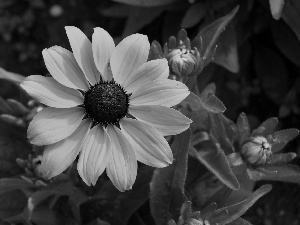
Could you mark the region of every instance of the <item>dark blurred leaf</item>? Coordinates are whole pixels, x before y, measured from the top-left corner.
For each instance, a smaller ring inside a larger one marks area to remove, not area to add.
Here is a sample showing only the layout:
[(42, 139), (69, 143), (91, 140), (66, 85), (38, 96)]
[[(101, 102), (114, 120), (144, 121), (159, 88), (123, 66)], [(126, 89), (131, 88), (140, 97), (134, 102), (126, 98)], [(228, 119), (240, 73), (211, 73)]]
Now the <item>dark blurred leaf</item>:
[(270, 7), (272, 15), (274, 19), (279, 20), (281, 16), (282, 8), (283, 10), (284, 2), (286, 0), (269, 0)]
[(1, 179), (0, 180), (0, 195), (5, 194), (3, 193), (9, 192), (11, 191), (20, 189), (20, 190), (34, 187), (36, 186), (32, 183), (28, 183), (30, 182), (24, 180), (20, 178), (3, 178)]
[(244, 214), (257, 200), (267, 193), (272, 189), (272, 186), (270, 185), (263, 185), (257, 190), (253, 193), (247, 198), (243, 201), (233, 205), (219, 209), (217, 211), (226, 209), (227, 210), (229, 215), (228, 218), (219, 223), (220, 225), (224, 225), (230, 223), (234, 221)]
[(219, 39), (217, 42), (217, 46), (216, 52), (214, 56), (214, 60), (213, 61), (217, 64), (225, 68), (231, 72), (236, 74), (239, 70), (239, 63), (237, 46), (236, 35), (235, 26), (231, 25), (228, 25), (224, 32), (220, 35)]
[(274, 133), (270, 136), (267, 138), (268, 142), (272, 145), (271, 151), (274, 153), (281, 150), (283, 148), (284, 148), (287, 143), (292, 140), (299, 135), (299, 131), (298, 129), (290, 128), (292, 129), (281, 130)]
[(178, 33), (180, 29), (180, 23), (184, 14), (185, 11), (181, 11), (166, 11), (164, 17), (162, 31), (162, 36), (163, 42), (167, 42), (168, 41), (170, 36), (177, 36)]
[(1, 201), (0, 208), (0, 219), (3, 219), (11, 216), (16, 215), (22, 212), (22, 211), (26, 205), (27, 198), (26, 197), (21, 191), (17, 190), (10, 192), (0, 196), (0, 203)]
[(150, 0), (152, 1), (146, 0), (113, 0), (113, 1), (122, 3), (130, 5), (146, 7), (150, 7), (166, 5), (170, 4), (179, 0)]
[(247, 117), (245, 113), (241, 113), (238, 118), (237, 121), (237, 129), (239, 133), (240, 136), (239, 141), (240, 144), (244, 144), (242, 143), (249, 137), (250, 133), (250, 128), (249, 123)]
[(129, 16), (131, 11), (130, 10), (132, 6), (121, 4), (115, 4), (108, 8), (100, 9), (100, 13), (105, 16), (111, 17), (115, 17), (120, 18), (127, 17)]
[(274, 41), (276, 45), (281, 52), (286, 57), (296, 65), (300, 67), (300, 42), (290, 28), (282, 21), (278, 21), (276, 22), (272, 21), (271, 23), (272, 35), (274, 39)]
[(287, 1), (283, 8), (282, 15), (283, 20), (287, 23), (294, 32), (300, 41), (300, 1), (298, 0), (291, 0)]
[(262, 86), (268, 97), (273, 100), (276, 104), (281, 105), (288, 90), (288, 74), (287, 69), (281, 57), (278, 53), (271, 49), (258, 44), (254, 56), (254, 61), (255, 71)]
[(267, 135), (272, 134), (275, 130), (276, 127), (278, 123), (278, 119), (276, 117), (272, 117), (263, 122), (260, 126), (252, 131), (251, 136), (258, 136), (258, 135), (262, 136), (267, 137)]
[(259, 180), (265, 180), (278, 181), (294, 183), (300, 184), (300, 169), (298, 166), (289, 164), (284, 164), (286, 165), (265, 165), (260, 167), (264, 170), (260, 172), (264, 175), (262, 175)]
[(181, 206), (186, 199), (184, 192), (184, 188), (187, 170), (187, 162), (189, 145), (190, 137), (190, 130), (188, 130), (176, 136), (174, 141), (171, 147), (174, 155), (174, 160), (173, 164), (165, 168), (155, 170), (152, 180), (150, 184), (150, 207), (152, 215), (157, 225), (165, 225), (171, 219), (178, 219)]
[[(228, 24), (232, 19), (237, 12), (239, 7), (237, 5), (230, 13), (225, 16), (220, 18), (211, 24), (202, 29), (197, 35), (192, 42), (192, 46), (197, 47), (198, 51), (199, 50), (202, 57), (207, 58), (211, 55), (213, 50), (215, 49), (216, 43), (220, 35), (224, 30)], [(198, 46), (199, 40), (200, 39), (202, 39), (202, 46)]]
[(24, 79), (25, 77), (19, 74), (18, 74), (11, 72), (7, 71), (0, 67), (0, 79), (4, 79), (12, 81), (16, 83), (17, 84), (21, 83)]
[(221, 182), (231, 189), (237, 190), (239, 188), (239, 184), (234, 174), (231, 169), (226, 157), (225, 153), (223, 151), (218, 145), (213, 143), (210, 141), (206, 141), (198, 144), (194, 146), (196, 148), (191, 148), (190, 151), (192, 151), (193, 155), (197, 156), (198, 160), (206, 166)]
[(281, 164), (285, 164), (293, 160), (297, 155), (297, 154), (293, 152), (288, 152), (290, 153), (276, 154), (272, 154), (269, 159), (268, 159), (266, 163), (268, 164), (277, 165)]
[(188, 10), (186, 12), (181, 22), (181, 28), (185, 28), (184, 29), (192, 27), (198, 24), (202, 19), (205, 15), (207, 10), (206, 5), (202, 2), (198, 2), (193, 4), (192, 4)]
[(162, 13), (164, 9), (160, 7), (158, 8), (153, 8), (135, 7), (131, 7), (129, 16), (127, 19), (125, 27), (123, 31), (122, 36), (125, 37), (130, 35), (136, 32), (145, 26), (149, 24), (155, 19)]

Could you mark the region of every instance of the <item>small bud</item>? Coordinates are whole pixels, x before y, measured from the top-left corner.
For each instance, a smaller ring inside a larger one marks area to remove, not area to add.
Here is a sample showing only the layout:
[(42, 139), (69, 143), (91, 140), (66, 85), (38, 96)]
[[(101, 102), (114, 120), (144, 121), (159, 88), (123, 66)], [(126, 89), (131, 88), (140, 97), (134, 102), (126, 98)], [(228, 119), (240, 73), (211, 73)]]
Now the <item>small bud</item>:
[(49, 11), (50, 15), (53, 17), (60, 17), (63, 13), (63, 8), (59, 5), (56, 4), (56, 5), (51, 6), (50, 10)]
[(241, 154), (245, 161), (246, 161), (250, 164), (258, 166), (264, 164), (266, 161), (270, 156), (272, 154), (271, 150), (271, 146), (268, 142), (266, 138), (261, 136), (256, 136), (258, 137), (253, 137), (248, 140), (242, 147), (241, 152)]

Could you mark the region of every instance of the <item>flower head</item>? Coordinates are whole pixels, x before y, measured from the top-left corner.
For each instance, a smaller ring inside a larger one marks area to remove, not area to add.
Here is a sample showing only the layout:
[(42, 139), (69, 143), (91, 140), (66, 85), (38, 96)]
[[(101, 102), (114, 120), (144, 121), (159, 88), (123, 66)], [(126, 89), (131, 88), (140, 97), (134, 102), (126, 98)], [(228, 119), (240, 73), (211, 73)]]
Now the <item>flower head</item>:
[(167, 60), (162, 59), (147, 61), (150, 45), (146, 36), (139, 34), (134, 34), (126, 38), (115, 47), (112, 37), (103, 28), (95, 28), (92, 38), (92, 43), (77, 27), (65, 27), (72, 51), (56, 46), (43, 50), (43, 55), (46, 66), (52, 77), (33, 75), (26, 78), (21, 85), (32, 97), (49, 107), (43, 109), (34, 117), (28, 128), (28, 137), (31, 143), (37, 145), (45, 145), (40, 170), (46, 178), (51, 178), (61, 173), (79, 156), (77, 167), (79, 174), (87, 185), (95, 184), (99, 176), (106, 170), (107, 175), (118, 189), (123, 191), (131, 188), (135, 181), (137, 170), (137, 160), (154, 167), (164, 167), (173, 162), (172, 152), (167, 142), (163, 136), (174, 135), (182, 132), (188, 128), (191, 121), (179, 112), (170, 108), (179, 103), (189, 94), (187, 87), (181, 82), (168, 79), (169, 71)]

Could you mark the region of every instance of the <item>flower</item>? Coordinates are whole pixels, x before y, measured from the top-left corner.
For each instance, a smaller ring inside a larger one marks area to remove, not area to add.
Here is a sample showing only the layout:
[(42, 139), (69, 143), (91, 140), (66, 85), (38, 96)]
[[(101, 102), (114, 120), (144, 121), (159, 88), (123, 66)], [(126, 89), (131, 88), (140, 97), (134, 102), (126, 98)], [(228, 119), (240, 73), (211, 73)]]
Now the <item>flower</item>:
[(137, 175), (137, 160), (147, 165), (160, 168), (172, 163), (173, 159), (172, 152), (164, 136), (178, 134), (187, 129), (192, 121), (179, 112), (170, 108), (179, 103), (189, 95), (189, 90), (183, 83), (168, 79), (169, 71), (167, 60), (162, 59), (147, 61), (150, 45), (146, 36), (139, 34), (134, 34), (125, 38), (116, 47), (111, 36), (103, 28), (95, 28), (92, 38), (92, 44), (79, 28), (69, 26), (65, 28), (73, 53), (61, 47), (55, 46), (42, 51), (46, 66), (52, 77), (45, 77), (38, 75), (33, 75), (26, 78), (21, 85), (24, 90), (35, 99), (49, 107), (43, 109), (34, 117), (28, 128), (28, 137), (31, 143), (37, 145), (46, 145), (40, 168), (42, 175), (49, 179), (61, 173), (79, 156), (77, 167), (80, 176), (87, 185), (95, 185), (99, 176), (106, 170), (108, 176), (119, 191), (131, 189)]
[(242, 147), (241, 151), (240, 151), (246, 162), (250, 163), (252, 165), (263, 165), (271, 155), (272, 154), (271, 147), (266, 138), (262, 136), (258, 136), (254, 137), (251, 137)]

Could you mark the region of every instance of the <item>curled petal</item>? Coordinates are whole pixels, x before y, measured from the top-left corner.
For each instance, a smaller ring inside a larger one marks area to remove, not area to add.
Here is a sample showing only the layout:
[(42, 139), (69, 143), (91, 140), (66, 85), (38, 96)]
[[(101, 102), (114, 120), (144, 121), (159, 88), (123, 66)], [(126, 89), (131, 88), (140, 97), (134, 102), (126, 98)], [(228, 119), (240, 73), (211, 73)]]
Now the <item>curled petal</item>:
[(192, 121), (181, 113), (176, 110), (167, 107), (161, 106), (144, 106), (129, 106), (129, 113), (131, 114), (139, 120), (144, 122), (150, 125), (158, 130), (161, 134), (165, 136), (170, 135), (175, 135), (181, 133), (189, 128), (190, 124)]
[(147, 62), (141, 66), (135, 71), (129, 75), (129, 77), (126, 81), (123, 86), (127, 92), (131, 93), (137, 89), (137, 88), (146, 83), (150, 81), (152, 81), (156, 79), (167, 79), (169, 75), (169, 70), (168, 63), (166, 59), (156, 59), (158, 60), (154, 60)]
[(124, 83), (134, 71), (147, 61), (148, 56), (149, 52), (150, 46), (147, 36), (139, 34), (134, 34), (129, 36), (124, 39), (117, 45), (112, 54), (110, 60), (110, 64), (114, 79), (120, 84), (123, 85)]
[(53, 177), (58, 175), (68, 168), (71, 164), (76, 158), (80, 151), (83, 142), (88, 133), (90, 125), (90, 122), (84, 119), (79, 126), (76, 131), (67, 138), (56, 143), (46, 146), (42, 158), (41, 165), (38, 170), (42, 173), (45, 178), (50, 179)]
[(44, 49), (42, 52), (46, 67), (54, 79), (63, 85), (67, 87), (75, 89), (88, 90), (89, 86), (84, 74), (78, 65), (72, 53), (66, 49), (59, 46), (54, 46), (48, 49)]
[(173, 157), (172, 152), (168, 143), (162, 135), (155, 129), (149, 125), (139, 121), (132, 119), (128, 118), (124, 118), (121, 123), (122, 131), (129, 141), (132, 146), (138, 160), (143, 163), (147, 165), (155, 167), (160, 168), (167, 166), (173, 162)]
[(78, 107), (65, 109), (60, 109), (50, 107), (42, 109), (33, 119), (30, 123), (27, 132), (30, 143), (37, 145), (47, 145), (55, 143), (70, 136), (78, 127), (81, 121), (84, 116), (84, 110)]
[(91, 184), (95, 185), (99, 176), (103, 173), (110, 158), (111, 154), (111, 146), (110, 139), (106, 131), (100, 126), (94, 126), (90, 131), (88, 135), (83, 144), (79, 159), (78, 166), (78, 170), (79, 174), (83, 180), (87, 185), (91, 185)]
[(24, 79), (24, 80), (20, 85), (27, 93), (38, 101), (48, 106), (58, 108), (67, 108), (74, 107), (83, 103), (83, 97), (78, 90), (71, 89), (62, 85), (56, 81), (51, 77), (45, 77), (38, 75), (33, 75)]
[(92, 49), (92, 45), (88, 38), (86, 36), (81, 30), (76, 27), (72, 26), (66, 26), (65, 28), (72, 50), (75, 58), (80, 68), (81, 68), (84, 73), (86, 77), (92, 85), (96, 84), (100, 79), (100, 75), (96, 67), (94, 62)]
[(157, 105), (171, 107), (179, 103), (189, 95), (189, 91), (186, 85), (178, 81), (166, 79), (158, 79), (160, 80), (155, 80), (147, 83), (141, 86), (136, 90), (135, 90), (130, 98), (130, 105)]
[(111, 149), (111, 157), (108, 163), (106, 171), (108, 176), (114, 185), (118, 190), (123, 191), (131, 189), (135, 181), (137, 173), (137, 162), (136, 157), (131, 145), (119, 129), (113, 126), (108, 126), (107, 129), (112, 144)]

